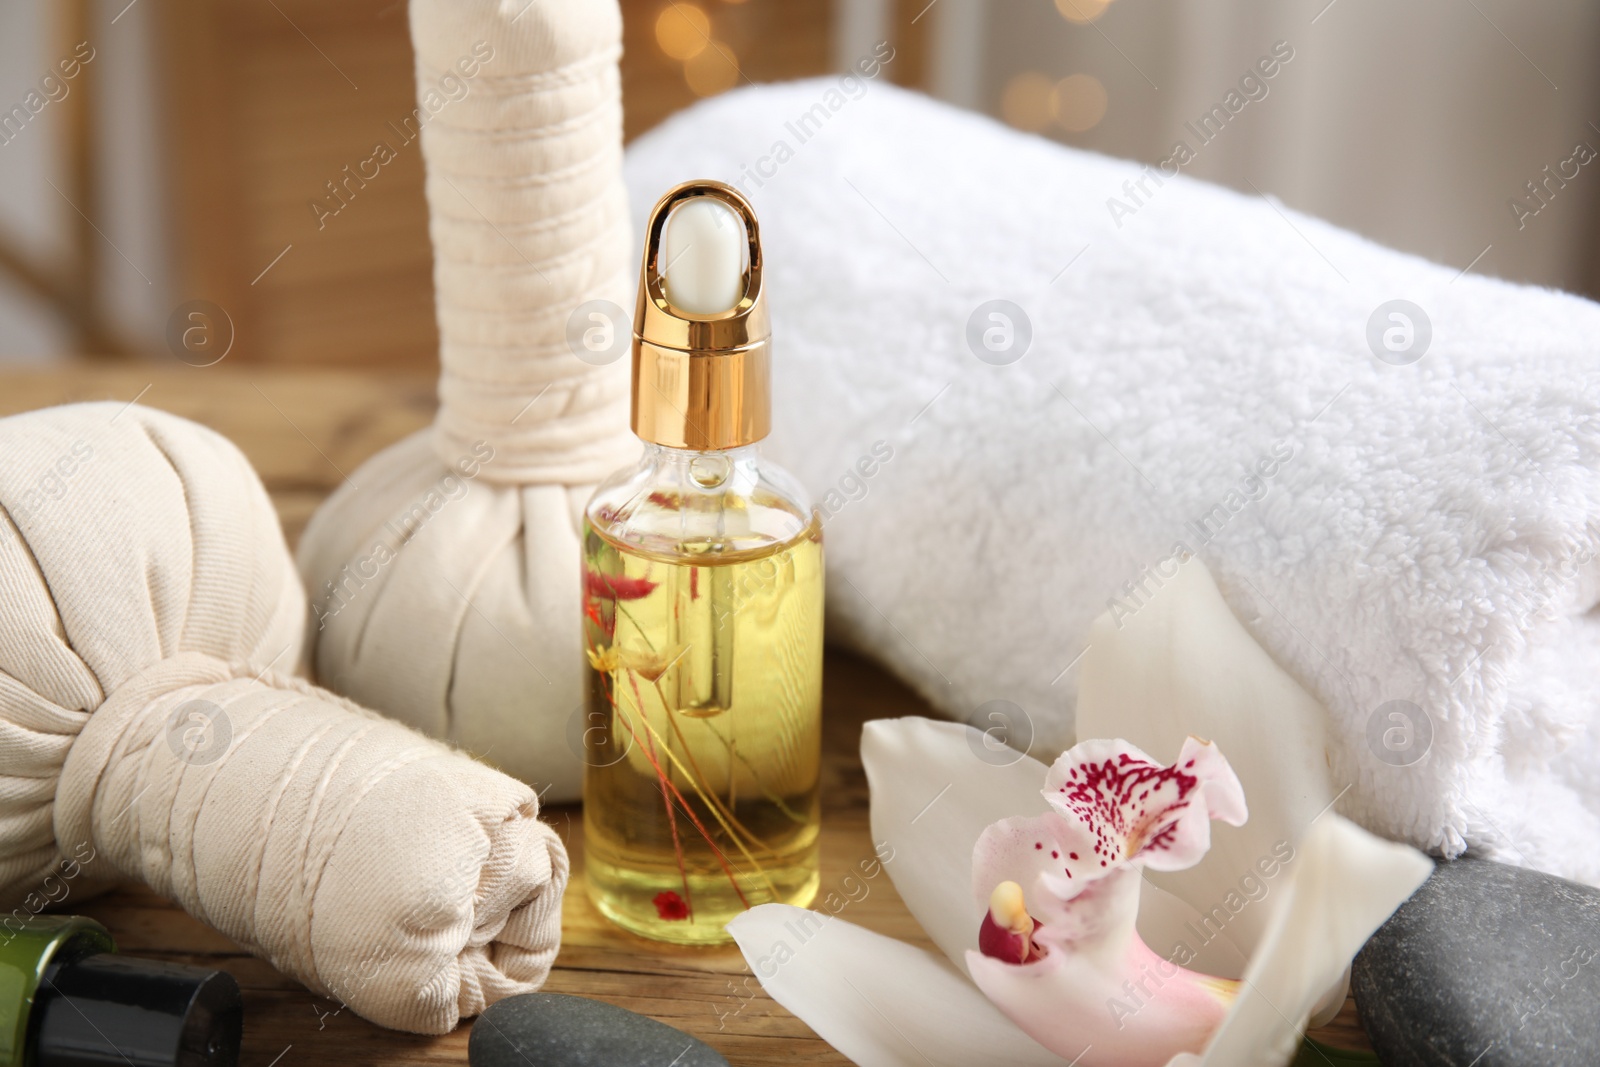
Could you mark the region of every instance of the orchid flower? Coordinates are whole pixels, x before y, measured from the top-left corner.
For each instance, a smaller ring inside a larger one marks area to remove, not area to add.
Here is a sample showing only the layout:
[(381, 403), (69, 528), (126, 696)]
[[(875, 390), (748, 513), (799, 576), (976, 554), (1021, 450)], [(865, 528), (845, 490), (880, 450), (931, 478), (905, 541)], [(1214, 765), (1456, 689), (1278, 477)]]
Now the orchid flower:
[[(980, 761), (972, 752), (988, 740), (968, 726), (913, 718), (868, 723), (861, 754), (872, 792), (872, 837), (899, 894), (941, 955), (802, 908), (763, 904), (728, 926), (767, 992), (861, 1067), (966, 1067), (970, 1064), (1279, 1067), (1292, 1059), (1307, 1023), (1342, 1005), (1348, 964), (1369, 935), (1428, 877), (1433, 865), (1414, 849), (1380, 840), (1334, 813), (1321, 706), (1272, 661), (1233, 616), (1201, 562), (1191, 559), (1133, 618), (1099, 620), (1084, 658), (1076, 725), (1084, 740), (1048, 768), (1031, 758)], [(1146, 752), (1177, 756), (1169, 766)]]
[(1193, 971), (1149, 949), (1136, 930), (1143, 869), (1182, 870), (1197, 864), (1209, 848), (1211, 818), (1242, 826), (1248, 816), (1241, 784), (1214, 744), (1189, 738), (1174, 765), (1165, 767), (1125, 741), (1087, 740), (1061, 756), (1049, 770), (1041, 794), (1052, 810), (1040, 816), (1005, 819), (986, 828), (975, 848), (972, 879), (975, 898), (987, 906), (979, 930), (979, 951), (965, 954), (969, 975), (988, 998), (1038, 1043), (1085, 1064), (1161, 1064), (1180, 1051), (1199, 1051), (1234, 1000), (1240, 983)]

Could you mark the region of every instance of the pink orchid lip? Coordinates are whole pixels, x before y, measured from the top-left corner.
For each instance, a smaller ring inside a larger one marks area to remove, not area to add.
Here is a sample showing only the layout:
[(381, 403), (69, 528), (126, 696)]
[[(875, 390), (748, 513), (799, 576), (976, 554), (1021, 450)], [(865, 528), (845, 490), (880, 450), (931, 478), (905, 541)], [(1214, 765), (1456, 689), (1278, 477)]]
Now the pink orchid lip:
[(1084, 741), (1062, 755), (1048, 771), (1042, 794), (1050, 809), (1040, 817), (1004, 819), (985, 830), (974, 849), (973, 892), (987, 906), (979, 930), (979, 953), (968, 953), (970, 974), (990, 1000), (1035, 1040), (1071, 1061), (1092, 1043), (1095, 1052), (1082, 1064), (1164, 1064), (1177, 1053), (1198, 1051), (1220, 1023), (1236, 993), (1236, 983), (1188, 970), (1151, 952), (1135, 930), (1143, 868), (1176, 871), (1196, 864), (1209, 848), (1212, 818), (1239, 825), (1248, 817), (1242, 789), (1228, 763), (1212, 744), (1190, 737), (1173, 765), (1162, 765), (1126, 741)]

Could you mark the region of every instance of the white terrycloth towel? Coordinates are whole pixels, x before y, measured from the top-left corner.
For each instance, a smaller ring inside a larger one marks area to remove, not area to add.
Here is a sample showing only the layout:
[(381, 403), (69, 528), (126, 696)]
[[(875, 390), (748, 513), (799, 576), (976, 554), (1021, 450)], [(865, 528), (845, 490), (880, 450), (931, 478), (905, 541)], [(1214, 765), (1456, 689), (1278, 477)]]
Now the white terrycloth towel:
[[(762, 220), (774, 327), (776, 428), (768, 448), (812, 487), (828, 512), (830, 634), (882, 659), (949, 715), (992, 725), (990, 700), (1014, 701), (1033, 723), (1035, 752), (1051, 756), (1071, 742), (1078, 659), (1097, 615), (1133, 613), (1191, 551), (1202, 556), (1250, 632), (1331, 711), (1331, 763), (1342, 810), (1375, 831), (1453, 856), (1466, 848), (1600, 884), (1599, 621), (1595, 616), (1600, 498), (1600, 308), (1570, 295), (1520, 287), (1402, 255), (1263, 199), (1052, 144), (876, 82), (825, 80), (729, 93), (672, 119), (631, 147), (627, 172), (636, 219), (666, 187), (689, 177), (723, 178), (749, 194)], [(1019, 305), (1032, 332), (1024, 355), (1008, 364), (1006, 321), (975, 313), (990, 299)]]
[(149, 409), (107, 402), (56, 408), (0, 419), (0, 910), (21, 917), (124, 879), (139, 879), (286, 973), (383, 1026), (439, 1034), (503, 996), (539, 988), (557, 952), (568, 857), (553, 829), (538, 821), (534, 790), (419, 734), (277, 671), (296, 663), (307, 606), (267, 493), (238, 449), (207, 429)]

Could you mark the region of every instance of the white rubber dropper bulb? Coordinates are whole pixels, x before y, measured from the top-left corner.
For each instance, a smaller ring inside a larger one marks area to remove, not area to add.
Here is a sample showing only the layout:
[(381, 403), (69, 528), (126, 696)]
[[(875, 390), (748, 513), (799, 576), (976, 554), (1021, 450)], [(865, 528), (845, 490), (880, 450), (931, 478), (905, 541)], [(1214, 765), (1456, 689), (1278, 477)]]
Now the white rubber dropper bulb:
[(665, 297), (675, 309), (693, 315), (716, 315), (733, 309), (744, 294), (743, 259), (746, 236), (741, 218), (721, 200), (710, 196), (697, 196), (684, 201), (669, 216), (662, 234), (660, 256)]

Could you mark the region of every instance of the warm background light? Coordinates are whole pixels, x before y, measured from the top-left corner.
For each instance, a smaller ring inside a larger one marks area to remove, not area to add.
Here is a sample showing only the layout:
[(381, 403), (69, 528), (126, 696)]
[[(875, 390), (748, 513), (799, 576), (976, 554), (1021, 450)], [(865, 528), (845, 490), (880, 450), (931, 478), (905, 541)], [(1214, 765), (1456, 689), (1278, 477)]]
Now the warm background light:
[(1080, 73), (1068, 76), (1056, 84), (1051, 93), (1050, 106), (1055, 121), (1068, 132), (1084, 132), (1096, 126), (1106, 114), (1108, 98), (1106, 90), (1100, 81), (1092, 75)]
[(1038, 71), (1026, 71), (1012, 77), (1005, 87), (1001, 103), (1001, 115), (1007, 123), (1015, 127), (1032, 132), (1043, 131), (1054, 119), (1053, 100), (1057, 86), (1050, 77)]
[(1111, 0), (1055, 0), (1055, 5), (1061, 15), (1071, 22), (1080, 23), (1092, 22), (1100, 16), (1109, 4)]
[(710, 19), (698, 4), (673, 1), (661, 10), (655, 22), (656, 43), (666, 55), (679, 60), (689, 60), (706, 50), (710, 42)]
[[(622, 0), (624, 135), (630, 141), (697, 100), (754, 84), (837, 75), (871, 56), (878, 72), (861, 80), (874, 101), (890, 83), (1003, 119), (1013, 127), (1115, 157), (1159, 162), (1275, 45), (1294, 52), (1237, 119), (1184, 172), (1249, 193), (1270, 192), (1294, 207), (1458, 269), (1600, 295), (1600, 184), (1592, 163), (1525, 225), (1507, 206), (1583, 142), (1600, 144), (1588, 121), (1600, 122), (1600, 4), (1528, 4), (1521, 0), (1414, 0), (1402, 6), (1303, 0), (1182, 0), (1173, 4), (1070, 0)], [(156, 5), (118, 0), (0, 0), (0, 114), (14, 115), (0, 152), (0, 360), (62, 360), (77, 353), (170, 360), (167, 322), (182, 301), (201, 297), (225, 309), (236, 334), (226, 365), (257, 362), (327, 366), (436, 367), (438, 341), (420, 145), (389, 127), (418, 106), (406, 0), (166, 0)], [(50, 103), (18, 138), (13, 107), (50, 67), (72, 25), (100, 49), (68, 97)], [(360, 166), (383, 136), (399, 154), (326, 226), (308, 208), (346, 168)]]
[(739, 66), (737, 57), (730, 46), (720, 41), (713, 41), (710, 45), (686, 61), (684, 67), (685, 80), (691, 90), (699, 97), (711, 96), (731, 88), (739, 80)]

